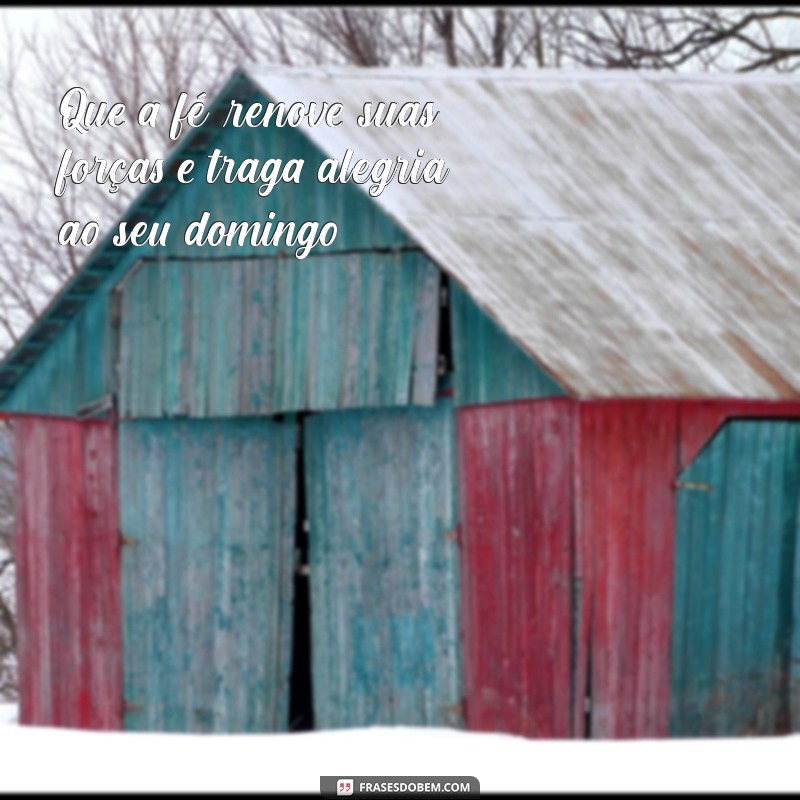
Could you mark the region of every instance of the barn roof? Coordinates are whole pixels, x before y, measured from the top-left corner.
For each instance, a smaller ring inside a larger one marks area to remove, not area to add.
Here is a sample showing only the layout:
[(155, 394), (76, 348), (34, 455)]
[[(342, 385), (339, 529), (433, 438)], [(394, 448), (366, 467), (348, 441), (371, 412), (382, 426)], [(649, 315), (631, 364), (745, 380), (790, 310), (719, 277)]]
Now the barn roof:
[[(444, 157), (451, 172), (442, 185), (390, 186), (374, 200), (532, 356), (569, 391), (578, 397), (733, 397), (775, 399), (800, 396), (800, 191), (800, 80), (782, 76), (682, 76), (647, 73), (480, 70), (288, 69), (252, 66), (232, 77), (219, 102), (257, 86), (273, 100), (340, 101), (346, 106), (341, 127), (301, 128), (326, 154), (339, 158), (349, 146), (358, 158), (413, 157), (417, 146), (429, 157)], [(433, 101), (440, 116), (431, 128), (359, 128), (354, 121), (364, 100)], [(171, 191), (162, 184), (143, 193), (126, 218), (147, 216)], [(101, 246), (88, 260), (83, 275), (97, 274), (105, 259), (116, 260), (118, 248)], [(26, 337), (0, 368), (0, 385), (12, 382), (16, 360), (32, 342)], [(202, 150), (204, 125), (181, 149)], [(47, 326), (53, 307), (33, 329)]]

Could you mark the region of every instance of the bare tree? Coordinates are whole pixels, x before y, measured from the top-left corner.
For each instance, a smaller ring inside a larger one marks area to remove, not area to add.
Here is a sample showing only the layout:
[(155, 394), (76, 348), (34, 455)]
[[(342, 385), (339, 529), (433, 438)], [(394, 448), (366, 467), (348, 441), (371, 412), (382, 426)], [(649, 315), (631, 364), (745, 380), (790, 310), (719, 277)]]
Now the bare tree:
[(565, 14), (564, 10), (503, 8), (477, 10), (451, 7), (358, 8), (232, 9), (220, 7), (212, 9), (219, 45), (237, 50), (244, 59), (261, 59), (293, 65), (347, 64), (365, 67), (439, 65), (455, 67), (496, 66), (523, 66), (530, 63), (540, 66), (558, 66), (558, 53), (550, 46), (558, 40), (549, 34), (558, 30), (558, 22)]
[(56, 198), (53, 187), (56, 171), (67, 148), (74, 150), (74, 159), (101, 156), (127, 159), (163, 156), (170, 143), (164, 125), (153, 128), (129, 123), (112, 130), (92, 130), (91, 139), (61, 126), (58, 108), (64, 93), (75, 85), (84, 88), (93, 99), (124, 103), (132, 117), (145, 101), (155, 100), (171, 107), (181, 91), (214, 93), (230, 69), (234, 59), (212, 45), (206, 16), (194, 9), (126, 9), (90, 11), (79, 19), (64, 13), (58, 36), (15, 36), (6, 28), (0, 74), (0, 118), (6, 121), (0, 132), (5, 168), (14, 179), (0, 184), (0, 329), (5, 335), (5, 347), (14, 342), (52, 295), (78, 268), (86, 253), (86, 246), (60, 246), (57, 241), (58, 230), (66, 220), (97, 221), (102, 227), (119, 214), (134, 190), (124, 183), (115, 194), (91, 179)]
[(337, 63), (368, 66), (440, 64), (455, 67), (577, 67), (631, 69), (677, 69), (745, 71), (770, 69), (787, 71), (797, 69), (800, 50), (800, 10), (789, 8), (620, 7), (612, 8), (577, 8), (501, 7), (486, 10), (452, 7), (356, 8), (212, 9), (218, 43), (248, 59), (266, 59), (291, 65)]
[(760, 8), (673, 7), (630, 8), (578, 9), (562, 22), (563, 48), (577, 64), (593, 68), (658, 69), (676, 70), (683, 68), (745, 72), (767, 69), (779, 71), (795, 71), (800, 65), (800, 10), (791, 8)]

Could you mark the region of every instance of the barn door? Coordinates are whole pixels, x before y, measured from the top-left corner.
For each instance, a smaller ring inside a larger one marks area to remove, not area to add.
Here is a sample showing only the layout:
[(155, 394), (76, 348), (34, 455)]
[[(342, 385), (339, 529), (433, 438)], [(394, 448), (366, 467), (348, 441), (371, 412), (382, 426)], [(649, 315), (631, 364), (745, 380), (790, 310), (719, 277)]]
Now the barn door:
[(237, 418), (221, 420), (139, 420), (120, 423), (120, 469), (121, 525), (123, 537), (122, 580), (125, 727), (131, 729), (185, 731), (278, 731), (287, 728), (292, 596), (296, 427), (293, 417), (283, 422)]
[(775, 734), (790, 729), (792, 704), (798, 726), (797, 681), (793, 701), (791, 673), (798, 668), (798, 551), (798, 496), (800, 492), (800, 422), (751, 420), (728, 422), (679, 478), (677, 496), (674, 607), (671, 671), (671, 733), (684, 736)]
[(573, 520), (571, 509), (571, 448), (566, 446), (572, 425), (572, 405), (555, 400), (466, 407), (458, 410), (458, 433), (463, 540), (464, 645), (467, 722), (471, 729), (507, 732), (530, 737), (556, 738), (570, 736), (571, 632), (571, 564), (570, 543)]
[(20, 416), (13, 419), (17, 484), (16, 505), (17, 604), (18, 612), (18, 657), (20, 681), (20, 721), (25, 724), (105, 729), (121, 728), (121, 687), (119, 581), (115, 429), (110, 421)]
[(449, 402), (430, 408), (322, 413), (306, 419), (305, 436), (312, 621), (312, 664), (315, 728), (330, 728), (375, 725), (461, 725), (458, 547), (456, 539), (456, 511), (453, 413)]

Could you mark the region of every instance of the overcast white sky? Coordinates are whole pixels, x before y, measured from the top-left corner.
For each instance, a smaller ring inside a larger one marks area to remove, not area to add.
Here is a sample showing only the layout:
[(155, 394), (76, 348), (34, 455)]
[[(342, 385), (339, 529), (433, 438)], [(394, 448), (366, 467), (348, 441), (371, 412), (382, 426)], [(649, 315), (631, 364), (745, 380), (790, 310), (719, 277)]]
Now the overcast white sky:
[(0, 12), (0, 19), (7, 23), (13, 31), (25, 32), (30, 31), (38, 26), (43, 31), (53, 29), (57, 21), (57, 11), (67, 11), (72, 14), (86, 13), (89, 9), (60, 6), (47, 8), (11, 7), (6, 6)]

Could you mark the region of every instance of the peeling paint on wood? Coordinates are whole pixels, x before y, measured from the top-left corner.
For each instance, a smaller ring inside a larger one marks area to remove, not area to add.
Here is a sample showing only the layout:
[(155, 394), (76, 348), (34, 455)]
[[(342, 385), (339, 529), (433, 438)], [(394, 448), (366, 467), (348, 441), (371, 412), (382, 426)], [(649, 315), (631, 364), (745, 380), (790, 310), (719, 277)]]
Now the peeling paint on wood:
[(575, 731), (578, 736), (587, 734), (594, 738), (658, 737), (667, 735), (669, 707), (669, 650), (672, 602), (672, 573), (674, 522), (674, 481), (677, 474), (678, 432), (677, 404), (672, 402), (606, 402), (579, 405), (576, 415), (576, 487), (576, 571), (584, 586), (578, 613), (579, 631), (575, 683), (578, 698), (588, 690), (591, 701), (590, 728), (586, 730), (583, 709), (576, 703)]
[(461, 510), (463, 537), (462, 582), (465, 688), (468, 727), (473, 730), (501, 731), (532, 737), (558, 738), (570, 736), (572, 622), (571, 618), (572, 568), (572, 403), (545, 400), (458, 409), (458, 432)]
[(436, 385), (439, 271), (417, 251), (389, 254), (363, 253), (296, 261), (292, 259), (258, 259), (184, 262), (168, 260), (145, 264), (122, 286), (120, 374), (120, 412), (123, 417), (268, 415), (290, 411), (433, 404)]
[(455, 399), (458, 406), (509, 401), (527, 398), (564, 396), (564, 390), (501, 329), (475, 302), (462, 288), (450, 281), (452, 341), (454, 365)]
[[(194, 258), (202, 261), (205, 257), (275, 257), (279, 248), (252, 246), (218, 248), (186, 246), (180, 233), (206, 209), (219, 221), (254, 219), (265, 215), (265, 202), (253, 187), (240, 184), (180, 184), (168, 171), (163, 182), (145, 188), (126, 212), (126, 219), (141, 215), (155, 223), (171, 222), (173, 233), (165, 247), (116, 247), (110, 242), (116, 225), (110, 226), (110, 234), (89, 256), (80, 270), (33, 325), (0, 368), (0, 403), (4, 409), (23, 412), (74, 415), (78, 407), (93, 401), (115, 389), (109, 300), (114, 288), (140, 258)], [(269, 207), (276, 211), (276, 217), (287, 221), (332, 220), (338, 227), (335, 249), (346, 251), (389, 250), (413, 246), (413, 242), (371, 199), (352, 184), (315, 184), (315, 191), (309, 191), (305, 181), (300, 185), (289, 184), (277, 187), (270, 195)], [(190, 133), (170, 157), (176, 161), (210, 152), (209, 136), (213, 134), (214, 144), (232, 158), (303, 158), (307, 174), (314, 174), (326, 156), (296, 129), (257, 129), (228, 127), (220, 131), (209, 124)], [(242, 82), (236, 82), (222, 92), (242, 100)], [(198, 152), (187, 153), (196, 133), (206, 137)], [(214, 312), (229, 314), (214, 297)], [(253, 93), (252, 87), (244, 87), (245, 97)], [(298, 266), (293, 257), (286, 262)], [(73, 310), (64, 312), (64, 303)], [(218, 100), (225, 106), (225, 96)]]
[(675, 557), (675, 604), (673, 617), (670, 733), (679, 736), (727, 736), (784, 733), (791, 729), (791, 701), (796, 702), (796, 666), (791, 663), (799, 623), (794, 615), (799, 577), (795, 571), (798, 548), (798, 515), (800, 495), (800, 422), (736, 420), (726, 424), (681, 476), (683, 483), (709, 483), (715, 490), (709, 493), (678, 491)]
[(117, 730), (121, 727), (122, 689), (116, 465), (116, 431), (108, 421), (79, 421), (49, 417), (18, 417), (14, 422), (17, 486), (16, 526), (20, 696), (20, 720), (22, 724)]
[(122, 552), (122, 596), (124, 647), (125, 728), (133, 730), (215, 732), (281, 731), (287, 729), (291, 640), (292, 581), (295, 563), (294, 545), (296, 424), (291, 416), (281, 423), (264, 419), (130, 421), (120, 423), (120, 484), (122, 532), (140, 542)]
[(309, 538), (312, 621), (312, 654), (315, 726), (320, 729), (372, 725), (409, 725), (462, 726), (458, 543), (447, 536), (457, 524), (454, 422), (452, 404), (443, 400), (430, 409), (337, 412), (311, 416), (305, 421), (306, 477), (310, 527)]

